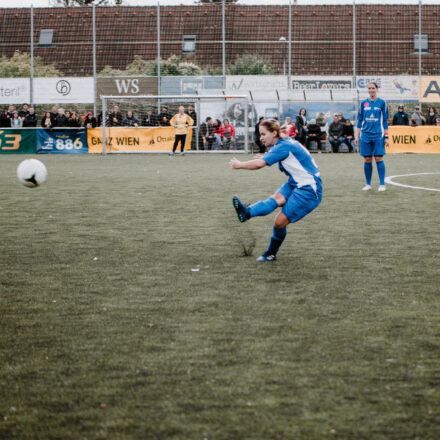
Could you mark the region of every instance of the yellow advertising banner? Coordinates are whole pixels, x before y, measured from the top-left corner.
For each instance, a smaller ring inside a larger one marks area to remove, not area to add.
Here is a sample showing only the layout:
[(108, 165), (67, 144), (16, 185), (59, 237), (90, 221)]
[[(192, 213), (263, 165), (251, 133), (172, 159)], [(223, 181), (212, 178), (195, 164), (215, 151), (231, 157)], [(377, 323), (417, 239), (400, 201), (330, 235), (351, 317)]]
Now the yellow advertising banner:
[(424, 102), (433, 103), (440, 102), (440, 76), (419, 76), (419, 101)]
[[(175, 127), (132, 128), (112, 127), (106, 129), (106, 152), (149, 152), (172, 151), (175, 137)], [(102, 136), (102, 128), (87, 129), (87, 134), (89, 153), (103, 153)], [(190, 129), (186, 139), (185, 150), (189, 150), (191, 146), (192, 131)], [(178, 147), (180, 151), (180, 142)]]
[(440, 126), (428, 126), (423, 126), (414, 127), (404, 126), (393, 126), (389, 127), (389, 147), (386, 148), (386, 152), (391, 154), (396, 153), (413, 153), (436, 154), (440, 154)]

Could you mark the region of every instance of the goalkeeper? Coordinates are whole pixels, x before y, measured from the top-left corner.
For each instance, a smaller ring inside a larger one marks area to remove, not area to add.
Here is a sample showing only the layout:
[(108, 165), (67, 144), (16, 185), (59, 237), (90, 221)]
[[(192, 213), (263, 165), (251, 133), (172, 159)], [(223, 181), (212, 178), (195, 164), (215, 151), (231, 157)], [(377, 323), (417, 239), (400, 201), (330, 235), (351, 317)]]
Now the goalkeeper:
[(185, 114), (185, 110), (184, 106), (179, 106), (179, 112), (175, 115), (174, 115), (170, 121), (171, 126), (175, 126), (175, 139), (171, 155), (175, 155), (174, 154), (180, 141), (181, 147), (181, 155), (184, 155), (184, 150), (186, 139), (188, 132), (188, 127), (192, 127), (194, 123), (193, 119), (187, 114)]

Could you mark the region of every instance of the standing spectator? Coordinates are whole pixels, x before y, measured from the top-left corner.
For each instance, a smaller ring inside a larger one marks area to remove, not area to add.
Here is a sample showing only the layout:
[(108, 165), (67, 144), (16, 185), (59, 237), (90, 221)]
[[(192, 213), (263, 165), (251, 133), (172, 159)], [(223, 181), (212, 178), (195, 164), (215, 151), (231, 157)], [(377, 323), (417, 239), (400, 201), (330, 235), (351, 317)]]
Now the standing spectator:
[(92, 112), (88, 112), (83, 118), (84, 118), (84, 127), (89, 129), (98, 127), (97, 126), (97, 121)]
[(12, 119), (15, 111), (15, 106), (11, 104), (8, 107), (8, 109), (7, 114), (9, 115), (9, 119)]
[(307, 122), (306, 118), (307, 112), (305, 108), (301, 108), (296, 118), (296, 123), (295, 123), (297, 134), (296, 138), (300, 143), (304, 145), (306, 137), (306, 130)]
[(344, 119), (343, 113), (341, 110), (339, 113), (338, 111), (338, 117), (340, 121), (344, 126), (346, 119), (345, 117)]
[(13, 116), (14, 117), (10, 119), (11, 127), (15, 128), (19, 128), (23, 127), (23, 121), (19, 116), (19, 115), (18, 111), (14, 111)]
[(122, 125), (126, 127), (138, 127), (139, 125), (139, 120), (134, 116), (133, 111), (129, 110), (128, 112), (127, 110), (127, 115), (125, 119), (122, 121)]
[(112, 111), (109, 115), (107, 121), (107, 125), (110, 126), (121, 126), (123, 118), (118, 106), (114, 105)]
[(11, 120), (13, 117), (13, 115), (15, 108), (13, 105), (9, 105), (8, 110), (2, 112), (0, 116), (0, 125), (5, 128), (7, 127), (11, 127)]
[(191, 129), (193, 122), (192, 118), (189, 115), (185, 114), (185, 110), (184, 106), (180, 106), (177, 114), (173, 116), (170, 122), (175, 128), (175, 139), (171, 155), (175, 155), (174, 154), (180, 141), (181, 149), (181, 155), (184, 155), (184, 150), (186, 139), (188, 133), (188, 129)]
[(421, 111), (419, 105), (416, 105), (415, 108), (414, 112), (412, 113), (411, 118), (415, 122), (416, 126), (418, 126), (425, 125), (426, 121), (426, 120)]
[(68, 120), (68, 126), (73, 128), (77, 128), (81, 127), (81, 121), (76, 112), (72, 112), (70, 117)]
[(162, 109), (158, 116), (159, 124), (161, 126), (170, 126), (171, 124), (170, 125), (171, 116), (168, 110), (167, 106), (162, 106)]
[(349, 119), (345, 119), (345, 122), (343, 126), (343, 132), (344, 142), (347, 146), (349, 150), (349, 152), (353, 152), (354, 150), (353, 146), (354, 144), (354, 128)]
[(230, 124), (228, 119), (224, 119), (223, 122), (223, 137), (224, 141), (223, 142), (225, 149), (231, 149), (231, 146), (235, 145), (235, 128)]
[(53, 105), (55, 106), (52, 106), (51, 110), (51, 114), (53, 119), (53, 121), (55, 121), (58, 114), (58, 110), (57, 106)]
[(193, 131), (191, 141), (191, 149), (194, 150), (196, 149), (197, 123), (197, 113), (195, 112), (194, 105), (190, 104), (189, 104), (187, 108), (187, 113), (191, 118), (194, 122), (192, 129)]
[(30, 108), (29, 106), (29, 111), (23, 122), (23, 127), (36, 127), (37, 125), (38, 118), (36, 114), (33, 106), (31, 106)]
[(309, 124), (308, 125), (308, 130), (305, 142), (305, 146), (309, 151), (310, 149), (310, 143), (312, 142), (316, 142), (318, 151), (320, 154), (322, 150), (322, 143), (321, 145), (322, 138), (322, 134), (320, 126), (316, 123), (316, 119), (311, 119)]
[(68, 125), (68, 119), (64, 112), (64, 110), (61, 106), (58, 110), (57, 116), (56, 117), (54, 126), (58, 128), (59, 127), (67, 127)]
[(398, 110), (394, 115), (392, 122), (392, 125), (399, 125), (408, 126), (409, 124), (409, 120), (408, 115), (404, 110), (404, 104), (403, 106), (402, 104), (398, 106)]
[(71, 117), (72, 113), (68, 110), (66, 110), (65, 113), (65, 115), (68, 121)]
[(219, 119), (216, 119), (213, 124), (215, 143), (215, 147), (216, 149), (220, 149), (223, 145), (222, 141), (223, 135), (223, 128)]
[(214, 129), (212, 123), (212, 119), (211, 117), (207, 117), (205, 121), (201, 124), (200, 128), (200, 132), (202, 139), (202, 146), (203, 144), (205, 150), (211, 150), (213, 145), (215, 141), (214, 133)]
[(44, 128), (49, 129), (53, 128), (55, 123), (55, 120), (51, 112), (46, 112), (41, 122), (41, 126)]
[(436, 126), (440, 126), (440, 119), (439, 116), (436, 120)]
[(281, 133), (287, 136), (290, 136), (291, 129), (294, 124), (292, 122), (290, 117), (286, 117), (283, 125), (281, 125)]
[(28, 104), (23, 104), (22, 108), (23, 109), (19, 111), (19, 117), (22, 119), (23, 123), (26, 117), (29, 113), (29, 108)]
[(266, 149), (266, 147), (262, 143), (260, 139), (260, 125), (261, 123), (264, 119), (264, 117), (260, 117), (259, 120), (255, 126), (255, 143), (258, 147), (259, 149), (259, 153), (261, 154), (265, 153)]
[(329, 130), (329, 141), (331, 145), (333, 153), (339, 153), (339, 147), (344, 141), (343, 132), (344, 128), (342, 124), (339, 119), (339, 115), (335, 112), (333, 121), (330, 125)]
[(434, 125), (436, 124), (436, 120), (438, 117), (438, 116), (434, 107), (430, 106), (426, 120), (426, 125)]
[(158, 124), (155, 115), (153, 115), (153, 110), (151, 109), (150, 108), (147, 112), (147, 114), (144, 121), (144, 125), (147, 127), (151, 127), (159, 125)]

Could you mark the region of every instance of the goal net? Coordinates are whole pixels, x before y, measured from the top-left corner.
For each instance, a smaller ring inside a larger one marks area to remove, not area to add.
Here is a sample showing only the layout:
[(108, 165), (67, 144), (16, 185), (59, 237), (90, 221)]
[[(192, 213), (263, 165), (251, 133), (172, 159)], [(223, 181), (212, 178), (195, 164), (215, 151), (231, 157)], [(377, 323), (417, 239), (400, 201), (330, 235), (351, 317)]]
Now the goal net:
[[(160, 95), (154, 96), (146, 95), (144, 96), (101, 96), (102, 110), (98, 123), (103, 126), (94, 130), (91, 143), (94, 152), (111, 153), (170, 153), (175, 145), (176, 135), (181, 135), (176, 150), (180, 152), (184, 134), (184, 153), (247, 153), (249, 149), (249, 132), (256, 122), (256, 116), (245, 95), (187, 95), (183, 96), (169, 95)], [(174, 117), (183, 111), (185, 117)]]

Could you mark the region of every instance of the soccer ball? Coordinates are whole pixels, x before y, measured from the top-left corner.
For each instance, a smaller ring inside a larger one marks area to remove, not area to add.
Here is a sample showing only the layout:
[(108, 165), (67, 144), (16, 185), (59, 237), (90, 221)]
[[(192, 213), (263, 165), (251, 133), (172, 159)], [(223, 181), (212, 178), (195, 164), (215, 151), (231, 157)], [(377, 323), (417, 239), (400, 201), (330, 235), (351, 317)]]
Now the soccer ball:
[(47, 170), (44, 164), (38, 160), (34, 159), (26, 159), (20, 163), (17, 169), (17, 176), (19, 181), (24, 185), (31, 188), (37, 187), (41, 185), (46, 180), (47, 176)]

